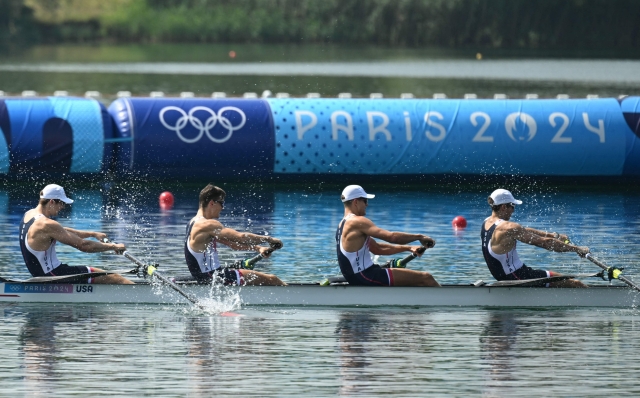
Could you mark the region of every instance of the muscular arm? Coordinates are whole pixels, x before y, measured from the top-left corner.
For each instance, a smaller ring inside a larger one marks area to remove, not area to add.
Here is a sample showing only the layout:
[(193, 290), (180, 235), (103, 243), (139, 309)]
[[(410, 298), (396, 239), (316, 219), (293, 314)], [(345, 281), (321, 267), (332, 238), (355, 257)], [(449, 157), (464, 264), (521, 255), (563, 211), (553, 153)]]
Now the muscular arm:
[(52, 220), (48, 220), (39, 232), (40, 235), (45, 235), (62, 243), (73, 247), (83, 252), (90, 253), (106, 252), (112, 250), (119, 252), (125, 250), (125, 246), (121, 244), (109, 243), (105, 243), (83, 239), (79, 235), (64, 228), (58, 223)]
[(358, 219), (353, 221), (352, 227), (360, 231), (365, 235), (380, 239), (393, 244), (400, 245), (404, 245), (417, 240), (424, 246), (428, 248), (435, 246), (435, 241), (428, 236), (421, 234), (416, 234), (401, 232), (392, 232), (378, 227), (370, 220), (365, 217), (358, 217)]
[(76, 235), (82, 239), (93, 238), (102, 241), (106, 238), (107, 238), (106, 234), (100, 232), (88, 231), (78, 230), (67, 227), (64, 227), (65, 230), (70, 233)]
[(229, 228), (222, 228), (215, 237), (222, 243), (235, 250), (246, 250), (261, 251), (259, 245), (263, 243), (267, 243), (271, 245), (282, 247), (282, 242), (278, 239), (267, 236), (259, 235), (246, 232), (239, 232)]
[(375, 255), (391, 255), (403, 252), (411, 251), (412, 252), (421, 246), (398, 245), (394, 245), (385, 243), (377, 242), (373, 239), (369, 239), (369, 251)]
[(571, 244), (565, 243), (557, 239), (552, 238), (553, 234), (550, 234), (530, 228), (526, 228), (514, 223), (517, 226), (509, 230), (508, 234), (515, 239), (524, 243), (532, 245), (556, 252), (575, 252), (581, 255), (583, 255), (589, 252), (589, 247), (582, 247)]

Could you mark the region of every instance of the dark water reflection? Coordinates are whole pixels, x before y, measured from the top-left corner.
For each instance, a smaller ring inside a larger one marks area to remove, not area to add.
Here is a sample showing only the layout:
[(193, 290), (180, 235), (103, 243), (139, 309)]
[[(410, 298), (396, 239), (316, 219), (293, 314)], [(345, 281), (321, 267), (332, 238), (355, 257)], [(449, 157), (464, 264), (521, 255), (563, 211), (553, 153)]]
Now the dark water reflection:
[(640, 353), (640, 345), (634, 337), (637, 333), (637, 310), (594, 310), (442, 309), (242, 309), (235, 316), (203, 315), (173, 306), (35, 305), (3, 305), (1, 309), (0, 354), (4, 358), (0, 380), (7, 395), (50, 396), (101, 394), (106, 395), (178, 395), (182, 396), (249, 395), (412, 395), (558, 396), (599, 396), (603, 395), (634, 396), (640, 393), (640, 385), (635, 376), (640, 369), (635, 359)]
[[(206, 315), (185, 306), (4, 304), (0, 308), (0, 355), (3, 359), (0, 381), (7, 395), (46, 396), (90, 395), (138, 396), (143, 394), (189, 396), (234, 395), (393, 395), (580, 396), (638, 396), (639, 347), (637, 310), (595, 309), (410, 309), (406, 308), (344, 309), (242, 308), (235, 310), (239, 316)], [(332, 234), (342, 215), (338, 186), (316, 187), (295, 186), (285, 187), (225, 185), (228, 195), (222, 221), (235, 228), (282, 237), (286, 247), (259, 266), (289, 281), (313, 282), (338, 272)], [(425, 231), (439, 243), (422, 258), (411, 263), (411, 268), (430, 271), (444, 283), (463, 283), (490, 278), (479, 249), (479, 225), (489, 212), (485, 197), (494, 187), (453, 190), (431, 186), (392, 189), (381, 185), (364, 184), (377, 197), (369, 202), (368, 215), (381, 225), (393, 230)], [(160, 264), (167, 274), (186, 273), (181, 247), (185, 225), (195, 212), (200, 185), (145, 185), (94, 189), (70, 185), (68, 191), (76, 201), (59, 219), (66, 226), (104, 231), (117, 240), (128, 244), (132, 253)], [(631, 278), (638, 278), (637, 255), (640, 251), (640, 200), (636, 193), (619, 190), (563, 190), (523, 179), (512, 189), (525, 203), (517, 209), (515, 217), (524, 224), (566, 233), (616, 265), (625, 266)], [(17, 242), (18, 223), (24, 211), (34, 206), (38, 187), (8, 186), (0, 192), (0, 276), (27, 277)], [(556, 254), (523, 246), (520, 251), (525, 262), (566, 272), (594, 271), (592, 264), (571, 254)], [(59, 256), (70, 263), (119, 268), (129, 265), (123, 258), (110, 254), (91, 255), (60, 247)], [(158, 209), (158, 194), (171, 189), (177, 204), (170, 212)], [(455, 232), (449, 222), (459, 214), (470, 221), (467, 230)], [(251, 254), (222, 250), (223, 262)]]

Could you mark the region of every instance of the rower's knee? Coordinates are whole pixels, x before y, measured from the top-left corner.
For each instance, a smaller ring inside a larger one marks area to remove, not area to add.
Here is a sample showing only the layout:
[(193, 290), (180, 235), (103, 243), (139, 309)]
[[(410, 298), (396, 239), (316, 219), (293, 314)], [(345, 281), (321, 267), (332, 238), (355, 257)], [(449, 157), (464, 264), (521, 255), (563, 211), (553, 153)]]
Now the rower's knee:
[(284, 286), (287, 284), (284, 282), (276, 276), (272, 274), (268, 274), (269, 278), (269, 282), (271, 285), (278, 286)]
[(431, 287), (440, 287), (440, 285), (430, 273), (425, 272), (423, 276), (424, 284), (424, 286)]

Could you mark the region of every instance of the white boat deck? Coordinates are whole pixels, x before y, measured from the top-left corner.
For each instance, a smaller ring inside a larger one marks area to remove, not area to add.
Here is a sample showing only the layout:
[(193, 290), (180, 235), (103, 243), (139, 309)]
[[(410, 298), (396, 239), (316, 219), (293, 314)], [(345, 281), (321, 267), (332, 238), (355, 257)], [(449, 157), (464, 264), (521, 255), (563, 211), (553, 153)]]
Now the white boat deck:
[[(237, 297), (244, 306), (363, 306), (472, 307), (634, 307), (640, 303), (640, 293), (624, 286), (596, 286), (586, 289), (527, 287), (478, 287), (467, 285), (446, 285), (440, 288), (408, 287), (382, 287), (302, 285), (247, 287), (212, 287), (207, 285), (181, 284), (180, 287), (195, 298), (220, 300)], [(153, 286), (147, 283), (132, 285), (98, 285), (54, 283), (0, 283), (0, 302), (83, 303), (190, 304), (187, 300), (165, 286)]]

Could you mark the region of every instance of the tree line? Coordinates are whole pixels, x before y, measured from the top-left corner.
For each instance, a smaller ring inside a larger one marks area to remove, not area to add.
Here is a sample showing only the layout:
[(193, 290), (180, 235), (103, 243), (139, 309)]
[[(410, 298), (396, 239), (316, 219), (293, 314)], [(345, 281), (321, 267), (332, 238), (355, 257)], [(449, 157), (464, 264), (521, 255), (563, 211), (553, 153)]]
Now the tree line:
[(635, 53), (640, 46), (640, 1), (634, 0), (289, 0), (113, 0), (113, 6), (86, 12), (92, 0), (0, 0), (0, 41), (4, 46), (47, 43), (101, 41), (120, 42), (281, 43), (328, 43), (415, 47), (522, 49), (562, 50), (566, 49), (617, 50)]

